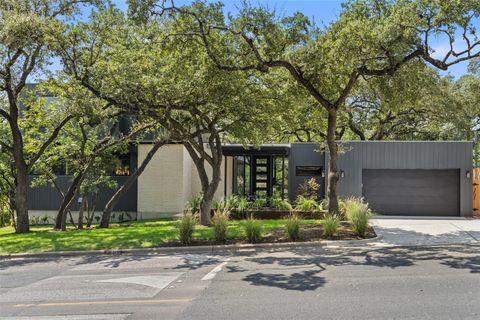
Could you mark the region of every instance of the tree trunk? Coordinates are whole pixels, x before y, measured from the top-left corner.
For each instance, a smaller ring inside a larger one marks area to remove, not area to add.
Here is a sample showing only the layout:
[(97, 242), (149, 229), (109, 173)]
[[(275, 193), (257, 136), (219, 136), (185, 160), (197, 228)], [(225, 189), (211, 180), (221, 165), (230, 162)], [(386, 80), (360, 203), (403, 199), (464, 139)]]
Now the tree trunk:
[(86, 195), (82, 195), (82, 201), (79, 209), (78, 218), (78, 229), (83, 229), (84, 211), (85, 210), (87, 201), (88, 201)]
[(339, 210), (337, 188), (338, 181), (339, 179), (337, 163), (338, 151), (338, 147), (335, 138), (336, 127), (337, 121), (337, 110), (332, 107), (329, 111), (328, 118), (327, 141), (329, 152), (329, 160), (328, 183), (328, 194), (329, 206), (328, 211), (332, 214), (338, 214)]
[(12, 221), (12, 224), (16, 233), (17, 227), (15, 212), (16, 212), (14, 200), (14, 194), (13, 190), (11, 190), (9, 196), (9, 208)]
[(27, 196), (28, 194), (28, 174), (26, 166), (20, 165), (20, 167), (17, 163), (16, 189), (15, 194), (15, 206), (17, 218), (17, 222), (16, 233), (25, 233), (29, 232), (29, 225), (28, 202)]
[(98, 195), (98, 193), (95, 193), (92, 198), (91, 206), (87, 200), (87, 228), (90, 228), (92, 224), (94, 217), (96, 206)]
[(66, 193), (61, 205), (57, 214), (54, 228), (58, 230), (66, 230), (66, 220), (68, 211), (73, 201), (78, 187), (82, 180), (83, 174), (80, 174), (75, 177)]
[[(221, 169), (222, 157), (219, 157), (218, 161), (214, 162), (212, 166), (212, 177), (210, 181), (205, 166), (205, 160), (201, 159), (196, 161), (195, 158), (193, 161), (197, 169), (201, 183), (203, 196), (201, 205), (200, 206), (200, 223), (205, 226), (210, 226), (211, 222), (211, 209), (216, 190), (217, 190), (219, 183), (221, 179)], [(189, 148), (186, 149), (190, 152)], [(212, 152), (216, 152), (213, 149)]]
[(161, 147), (165, 144), (165, 141), (157, 141), (148, 153), (142, 163), (135, 172), (130, 175), (125, 182), (115, 193), (110, 199), (106, 205), (103, 212), (102, 217), (99, 228), (108, 228), (110, 220), (111, 215), (116, 205), (127, 192), (134, 183), (143, 172), (157, 151)]
[(200, 206), (200, 220), (201, 224), (207, 226), (211, 224), (211, 210), (214, 197), (219, 184), (221, 179), (220, 180), (221, 170), (220, 171), (221, 166), (214, 166), (213, 168), (212, 179), (205, 190), (203, 190), (203, 194), (204, 194), (202, 202)]

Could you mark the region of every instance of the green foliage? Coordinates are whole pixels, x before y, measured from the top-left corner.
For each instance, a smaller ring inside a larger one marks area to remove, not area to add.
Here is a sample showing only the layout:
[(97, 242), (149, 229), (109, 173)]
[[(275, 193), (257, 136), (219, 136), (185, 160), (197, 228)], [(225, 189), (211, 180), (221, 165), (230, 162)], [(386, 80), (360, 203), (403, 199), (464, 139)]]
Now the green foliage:
[(323, 228), (323, 233), (326, 238), (330, 238), (335, 234), (338, 229), (340, 225), (340, 217), (337, 215), (331, 214), (327, 214), (322, 222)]
[(346, 216), (348, 220), (352, 223), (352, 230), (359, 236), (363, 238), (365, 237), (366, 232), (368, 228), (368, 224), (369, 220), (372, 216), (372, 212), (369, 208), (367, 203), (364, 202), (362, 198), (349, 198), (345, 200), (345, 204)]
[(230, 212), (227, 208), (223, 210), (215, 210), (214, 215), (212, 219), (212, 225), (214, 233), (215, 240), (219, 242), (225, 242), (227, 239), (227, 230)]
[(187, 203), (186, 208), (188, 210), (195, 214), (198, 214), (200, 211), (201, 204), (203, 200), (203, 194), (200, 192), (193, 196), (193, 198)]
[(194, 228), (195, 226), (198, 222), (198, 217), (197, 215), (192, 213), (191, 211), (187, 210), (179, 221), (177, 226), (179, 234), (179, 239), (183, 245), (190, 245), (192, 241), (192, 237)]
[(233, 208), (237, 208), (239, 203), (239, 197), (236, 195), (230, 195), (226, 197), (226, 198), (214, 201), (214, 202), (212, 206), (214, 210), (227, 211), (229, 211), (233, 209)]
[(298, 196), (296, 201), (295, 204), (295, 209), (301, 211), (306, 212), (313, 211), (317, 210), (318, 206), (317, 202), (313, 199), (304, 197), (305, 196)]
[(320, 188), (320, 185), (315, 178), (314, 179), (313, 177), (309, 179), (304, 181), (298, 188), (298, 196), (301, 197), (314, 200), (316, 201), (318, 198), (318, 192)]
[(300, 237), (300, 229), (301, 221), (297, 214), (292, 213), (288, 218), (285, 227), (286, 232), (290, 240), (295, 241), (299, 239)]
[[(178, 239), (178, 221), (170, 219), (158, 219), (156, 220), (148, 220), (134, 221), (127, 225), (123, 224), (121, 228), (119, 224), (113, 223), (110, 229), (91, 228), (72, 232), (51, 232), (51, 226), (34, 226), (30, 233), (17, 235), (12, 227), (0, 228), (0, 253), (41, 252), (52, 251), (91, 250), (112, 249), (154, 247), (163, 246), (174, 240)], [(228, 231), (229, 238), (245, 238), (243, 221), (230, 220)], [(286, 219), (259, 220), (263, 227), (264, 233), (279, 229), (284, 230)], [(193, 239), (214, 240), (213, 228), (194, 228)]]
[(292, 205), (290, 204), (288, 200), (283, 200), (280, 198), (272, 198), (271, 201), (271, 206), (276, 209), (278, 210), (282, 210), (289, 211), (292, 209)]
[(258, 197), (251, 203), (251, 207), (255, 209), (261, 209), (266, 207), (267, 203), (267, 199)]
[(250, 217), (250, 218), (244, 221), (243, 224), (244, 231), (248, 242), (252, 243), (256, 243), (260, 241), (262, 236), (262, 230), (263, 230), (261, 221), (255, 219)]
[(12, 218), (11, 212), (7, 211), (9, 210), (4, 210), (1, 206), (0, 209), (0, 227), (3, 227), (12, 226), (13, 223)]
[(236, 209), (237, 210), (242, 213), (246, 211), (249, 208), (250, 204), (248, 200), (248, 198), (244, 197), (239, 197), (238, 202)]

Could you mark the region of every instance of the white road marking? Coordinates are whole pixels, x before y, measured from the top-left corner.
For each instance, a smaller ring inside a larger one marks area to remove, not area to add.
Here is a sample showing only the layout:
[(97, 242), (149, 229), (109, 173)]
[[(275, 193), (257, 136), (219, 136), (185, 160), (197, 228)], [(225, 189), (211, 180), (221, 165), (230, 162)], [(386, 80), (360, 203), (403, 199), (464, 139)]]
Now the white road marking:
[(218, 265), (208, 273), (201, 279), (203, 281), (212, 280), (216, 275), (223, 267), (224, 266), (228, 263), (229, 259), (227, 259), (227, 260), (223, 262)]
[(139, 276), (122, 278), (118, 278), (102, 280), (96, 282), (121, 283), (126, 283), (137, 284), (151, 287), (156, 288), (161, 290), (168, 286), (168, 285), (179, 277), (183, 273), (177, 273), (172, 275), (158, 276)]

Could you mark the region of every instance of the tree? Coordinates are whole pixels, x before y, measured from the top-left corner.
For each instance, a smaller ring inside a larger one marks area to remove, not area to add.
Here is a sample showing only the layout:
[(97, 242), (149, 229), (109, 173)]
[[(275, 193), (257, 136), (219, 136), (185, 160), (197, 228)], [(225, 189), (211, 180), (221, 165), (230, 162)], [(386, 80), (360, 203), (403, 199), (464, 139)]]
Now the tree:
[(345, 105), (348, 127), (355, 139), (366, 140), (403, 140), (407, 139), (415, 140), (417, 136), (421, 136), (428, 130), (425, 130), (434, 115), (446, 112), (447, 104), (444, 100), (446, 87), (437, 72), (418, 60), (404, 66), (392, 76), (388, 75), (366, 79), (361, 79)]
[[(155, 128), (155, 123), (149, 119), (129, 117), (129, 128), (120, 128), (119, 123), (128, 117), (124, 110), (116, 108), (95, 96), (80, 86), (75, 86), (70, 83), (61, 81), (61, 77), (55, 81), (51, 81), (50, 90), (55, 96), (56, 102), (73, 108), (77, 111), (78, 115), (64, 126), (56, 141), (45, 154), (44, 160), (36, 164), (35, 169), (43, 173), (39, 178), (47, 180), (55, 186), (62, 198), (62, 202), (59, 208), (55, 224), (55, 229), (66, 230), (67, 215), (77, 194), (83, 189), (91, 190), (93, 186), (100, 184), (115, 186), (114, 182), (110, 177), (115, 170), (118, 160), (118, 155), (127, 152), (130, 145), (134, 143), (136, 138), (141, 137)], [(56, 185), (56, 175), (54, 171), (57, 168), (64, 168), (68, 166), (68, 175), (72, 176), (71, 182), (65, 193)], [(106, 224), (107, 228), (110, 216), (108, 214)]]
[(27, 95), (25, 91), (27, 80), (36, 73), (41, 71), (48, 63), (50, 55), (49, 44), (49, 33), (54, 29), (66, 18), (74, 15), (79, 3), (90, 3), (94, 1), (80, 0), (37, 0), (27, 1), (5, 0), (0, 3), (0, 99), (7, 101), (6, 105), (1, 104), (0, 115), (8, 124), (11, 139), (11, 143), (1, 140), (2, 152), (6, 152), (12, 157), (15, 180), (15, 208), (17, 216), (17, 233), (29, 232), (29, 222), (27, 201), (28, 175), (37, 161), (56, 138), (61, 128), (74, 116), (68, 113), (56, 118), (52, 118), (50, 123), (37, 132), (38, 145), (36, 149), (27, 150), (25, 146), (28, 142), (21, 124), (24, 114), (21, 109), (23, 96)]
[(182, 42), (168, 36), (165, 32), (172, 25), (168, 20), (152, 20), (147, 23), (135, 24), (127, 20), (123, 13), (111, 9), (94, 16), (90, 23), (72, 27), (60, 36), (64, 39), (57, 51), (62, 57), (66, 73), (72, 77), (72, 81), (84, 87), (97, 97), (120, 109), (126, 110), (138, 116), (146, 116), (156, 120), (168, 133), (170, 139), (183, 143), (190, 155), (196, 167), (204, 195), (201, 206), (201, 222), (205, 225), (210, 224), (210, 214), (212, 201), (221, 179), (222, 149), (222, 140), (225, 135), (235, 136), (238, 141), (254, 141), (267, 126), (269, 96), (263, 86), (257, 85), (261, 79), (244, 73), (224, 73), (215, 66), (202, 50), (200, 46)]
[[(337, 183), (339, 179), (337, 165), (338, 148), (336, 143), (337, 125), (338, 118), (345, 112), (345, 103), (361, 78), (394, 75), (405, 64), (420, 59), (439, 69), (446, 70), (452, 65), (480, 56), (480, 43), (475, 34), (475, 20), (480, 15), (480, 3), (476, 0), (441, 2), (432, 0), (402, 1), (371, 0), (367, 1), (350, 1), (345, 4), (339, 19), (322, 30), (313, 27), (308, 19), (300, 13), (287, 17), (279, 17), (273, 12), (265, 8), (246, 5), (234, 16), (224, 17), (221, 4), (208, 4), (196, 2), (190, 6), (178, 7), (174, 5), (165, 6), (163, 1), (158, 5), (154, 1), (141, 4), (137, 1), (130, 1), (133, 13), (144, 19), (152, 14), (174, 14), (178, 22), (178, 29), (174, 35), (202, 43), (205, 51), (220, 70), (229, 71), (251, 71), (270, 72), (278, 68), (287, 70), (291, 76), (327, 113), (327, 142), (329, 153), (328, 195), (330, 212), (338, 213)], [(449, 41), (450, 49), (441, 59), (432, 56), (431, 38), (442, 35)], [(460, 32), (466, 48), (459, 50), (455, 48), (455, 32)]]

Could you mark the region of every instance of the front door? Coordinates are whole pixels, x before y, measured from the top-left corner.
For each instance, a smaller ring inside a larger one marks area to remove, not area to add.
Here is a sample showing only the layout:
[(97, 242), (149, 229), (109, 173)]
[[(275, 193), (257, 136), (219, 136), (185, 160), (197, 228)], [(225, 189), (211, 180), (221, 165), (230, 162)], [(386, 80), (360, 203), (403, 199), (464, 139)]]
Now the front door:
[(260, 198), (270, 198), (273, 192), (272, 177), (272, 156), (253, 156), (252, 167), (252, 192), (255, 197)]

